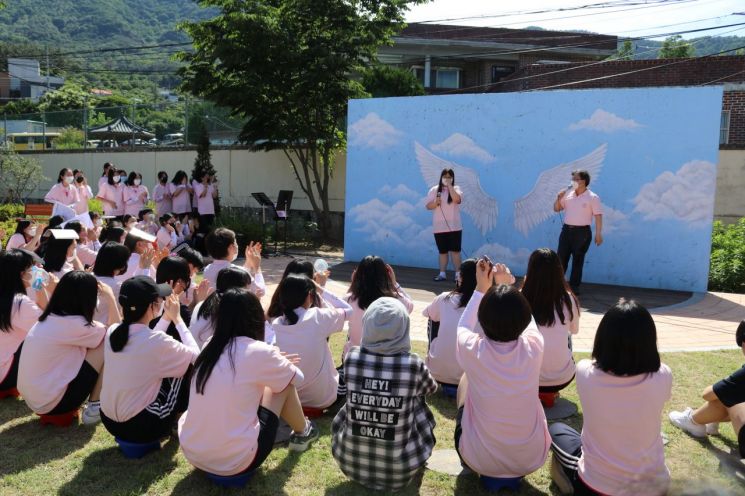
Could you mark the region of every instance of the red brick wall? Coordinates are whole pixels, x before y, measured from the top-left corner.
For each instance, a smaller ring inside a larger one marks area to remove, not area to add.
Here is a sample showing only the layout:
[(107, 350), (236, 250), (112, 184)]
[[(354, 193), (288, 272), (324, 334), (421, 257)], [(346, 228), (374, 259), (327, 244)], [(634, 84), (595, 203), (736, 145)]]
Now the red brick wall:
[(745, 90), (741, 91), (725, 91), (723, 97), (723, 110), (730, 110), (730, 123), (729, 140), (727, 144), (736, 145), (745, 145)]

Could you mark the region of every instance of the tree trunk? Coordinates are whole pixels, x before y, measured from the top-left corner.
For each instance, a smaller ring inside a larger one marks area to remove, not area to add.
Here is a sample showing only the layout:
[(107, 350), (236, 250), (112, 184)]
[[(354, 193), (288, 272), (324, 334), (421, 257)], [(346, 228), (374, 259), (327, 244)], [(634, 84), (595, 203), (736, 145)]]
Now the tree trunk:
[(302, 191), (307, 195), (317, 221), (321, 236), (325, 239), (329, 239), (331, 232), (331, 222), (329, 201), (328, 197), (329, 155), (325, 150), (319, 162), (318, 151), (314, 143), (307, 147), (297, 146), (291, 149), (292, 155), (288, 149), (283, 150), (289, 161)]

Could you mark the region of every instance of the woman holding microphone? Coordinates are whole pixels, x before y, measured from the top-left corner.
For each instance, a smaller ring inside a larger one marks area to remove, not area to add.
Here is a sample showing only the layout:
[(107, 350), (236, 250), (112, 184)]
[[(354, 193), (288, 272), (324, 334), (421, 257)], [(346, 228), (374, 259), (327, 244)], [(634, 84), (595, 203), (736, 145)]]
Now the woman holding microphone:
[(462, 227), (460, 213), (460, 205), (462, 201), (462, 190), (455, 183), (454, 173), (453, 169), (443, 169), (438, 184), (430, 189), (427, 196), (426, 209), (433, 211), (433, 231), (439, 254), (439, 273), (434, 277), (434, 281), (445, 281), (449, 255), (455, 271), (455, 281), (460, 278)]

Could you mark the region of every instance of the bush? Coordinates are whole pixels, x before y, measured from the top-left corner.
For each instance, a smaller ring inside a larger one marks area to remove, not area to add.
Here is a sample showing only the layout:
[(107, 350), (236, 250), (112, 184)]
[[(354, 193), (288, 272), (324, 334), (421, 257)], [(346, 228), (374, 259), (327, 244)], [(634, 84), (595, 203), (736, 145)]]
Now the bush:
[(32, 157), (28, 156), (21, 156), (10, 150), (0, 148), (0, 203), (18, 203), (24, 201), (37, 187), (44, 179), (42, 167), (39, 161)]
[(15, 219), (23, 216), (24, 208), (23, 204), (14, 204), (0, 204), (0, 222), (5, 221), (13, 221), (15, 224)]
[(709, 279), (709, 290), (741, 293), (745, 292), (745, 218), (741, 218), (738, 222), (730, 225), (724, 225), (719, 221), (715, 221), (713, 227)]
[(103, 215), (103, 207), (101, 201), (94, 198), (88, 200), (88, 207), (90, 212), (94, 212), (100, 214), (98, 215)]
[[(242, 257), (247, 242), (252, 241), (258, 241), (262, 240), (262, 233), (261, 214), (247, 209), (229, 208), (224, 207), (221, 211), (220, 215), (216, 217), (215, 227), (224, 227), (232, 230), (237, 234), (239, 245), (239, 257)], [(266, 224), (271, 225), (268, 218)], [(269, 226), (266, 232), (270, 231)]]

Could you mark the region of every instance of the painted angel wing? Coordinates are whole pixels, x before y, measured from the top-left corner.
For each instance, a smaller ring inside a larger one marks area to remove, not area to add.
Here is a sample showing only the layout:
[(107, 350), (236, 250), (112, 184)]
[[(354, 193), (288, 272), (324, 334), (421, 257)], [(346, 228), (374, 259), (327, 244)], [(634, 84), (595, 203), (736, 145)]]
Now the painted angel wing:
[(556, 195), (562, 188), (566, 188), (572, 171), (579, 169), (587, 170), (593, 179), (598, 178), (601, 171), (607, 150), (607, 144), (602, 144), (590, 153), (574, 161), (560, 165), (542, 172), (539, 176), (532, 190), (526, 195), (514, 202), (514, 227), (526, 237), (531, 230), (554, 214), (553, 205)]
[(482, 235), (495, 227), (498, 215), (498, 207), (496, 199), (488, 195), (481, 187), (477, 171), (443, 159), (433, 154), (416, 141), (415, 150), (423, 178), (428, 185), (438, 184), (441, 171), (445, 168), (451, 168), (455, 171), (456, 184), (461, 187), (464, 193), (461, 208), (474, 222)]

